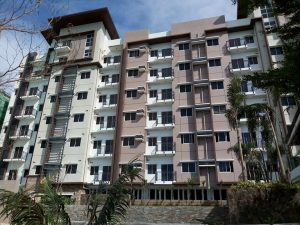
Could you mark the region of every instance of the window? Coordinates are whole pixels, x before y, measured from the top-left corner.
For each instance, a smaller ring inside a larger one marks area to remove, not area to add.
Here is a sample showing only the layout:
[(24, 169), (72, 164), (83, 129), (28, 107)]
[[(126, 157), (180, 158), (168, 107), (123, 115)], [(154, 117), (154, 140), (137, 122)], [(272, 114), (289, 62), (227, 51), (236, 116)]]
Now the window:
[(124, 137), (123, 140), (123, 146), (134, 146), (135, 142), (135, 138), (133, 137)]
[(89, 79), (90, 77), (90, 72), (82, 72), (81, 75), (81, 79)]
[(112, 83), (119, 83), (119, 74), (113, 74), (112, 77)]
[(162, 89), (161, 92), (161, 96), (162, 100), (166, 100), (174, 98), (173, 97), (172, 89)]
[(107, 75), (103, 75), (101, 78), (101, 82), (108, 83), (109, 81), (109, 76)]
[(177, 45), (179, 46), (179, 50), (188, 50), (189, 48), (189, 43), (184, 43)]
[(93, 34), (88, 34), (87, 36), (86, 43), (86, 47), (90, 47), (93, 46)]
[(99, 170), (99, 166), (91, 166), (90, 175), (98, 175)]
[(157, 113), (155, 112), (149, 112), (149, 121), (156, 121), (157, 119)]
[(190, 70), (190, 63), (182, 63), (180, 64), (179, 65), (179, 70)]
[(34, 148), (34, 146), (30, 146), (29, 150), (29, 154), (33, 154)]
[(49, 85), (44, 85), (43, 88), (43, 92), (47, 92), (48, 86)]
[(16, 147), (15, 150), (13, 157), (14, 159), (18, 159), (22, 158), (23, 151), (23, 147)]
[(192, 116), (192, 110), (193, 112), (192, 108), (182, 108), (181, 111), (181, 117), (188, 117)]
[(26, 105), (24, 114), (27, 115), (32, 115), (33, 113), (33, 109), (34, 111), (33, 106), (27, 106)]
[(52, 117), (46, 117), (46, 124), (51, 124), (52, 120)]
[(210, 60), (209, 61), (209, 67), (214, 67), (221, 66), (221, 60), (219, 59), (212, 59)]
[(229, 47), (234, 47), (241, 46), (241, 39), (240, 38), (237, 38), (233, 39), (229, 39), (228, 43), (229, 41)]
[(218, 81), (214, 82), (211, 82), (211, 89), (224, 89), (224, 86), (223, 81)]
[(126, 97), (129, 98), (133, 98), (137, 97), (137, 90), (127, 90), (126, 93)]
[(29, 169), (25, 169), (24, 172), (23, 177), (27, 177), (29, 174)]
[(261, 14), (263, 18), (267, 18), (275, 16), (273, 14), (273, 12), (272, 8), (265, 6), (263, 7), (261, 7)]
[(173, 146), (174, 148), (173, 137), (171, 136), (169, 137), (161, 137), (161, 145), (162, 151), (172, 151), (174, 150)]
[(101, 142), (101, 140), (97, 140), (93, 142), (93, 149), (101, 149), (102, 140)]
[(165, 48), (167, 49), (162, 49), (162, 57), (172, 56), (172, 49), (170, 48)]
[(103, 126), (104, 122), (104, 118), (102, 115), (101, 117), (97, 117), (96, 120), (96, 124), (102, 124)]
[(130, 121), (128, 120), (132, 121), (136, 120), (136, 113), (134, 112), (128, 112), (130, 113), (125, 113), (125, 121)]
[(269, 22), (264, 22), (264, 26), (267, 31), (277, 27), (276, 22), (274, 21), (267, 21)]
[(106, 64), (110, 64), (111, 62), (111, 57), (104, 57), (104, 63)]
[(182, 144), (189, 143), (194, 143), (194, 134), (181, 134), (181, 142)]
[(111, 173), (111, 166), (103, 166), (102, 181), (110, 181)]
[(157, 169), (157, 165), (155, 164), (148, 164), (147, 166), (148, 170), (148, 174), (156, 174)]
[(229, 132), (218, 132), (216, 133), (215, 134), (216, 142), (223, 142), (227, 141), (228, 142), (230, 141), (230, 137)]
[(35, 124), (34, 131), (38, 131), (39, 127), (39, 124)]
[(244, 61), (244, 59), (242, 58), (238, 59), (232, 59), (231, 64), (232, 62), (232, 68), (235, 69), (245, 68)]
[(194, 162), (183, 162), (182, 165), (182, 172), (189, 172), (193, 173), (196, 172), (196, 163)]
[(152, 69), (154, 70), (150, 70), (150, 77), (158, 77), (158, 70), (156, 69)]
[(87, 99), (88, 92), (79, 92), (78, 95), (77, 100), (80, 100)]
[(107, 128), (114, 128), (115, 127), (116, 117), (114, 116), (108, 116), (107, 119)]
[(17, 170), (10, 170), (9, 173), (8, 180), (16, 180), (17, 178)]
[(113, 63), (120, 63), (121, 61), (121, 56), (114, 56), (113, 59)]
[(138, 53), (140, 53), (139, 50), (133, 50), (129, 51), (129, 57), (139, 57), (140, 54)]
[(149, 93), (149, 97), (152, 98), (156, 98), (157, 96), (157, 90), (150, 90)]
[(248, 63), (249, 67), (250, 65), (254, 65), (258, 64), (258, 62), (257, 57), (253, 56), (252, 57), (248, 57)]
[(19, 135), (22, 136), (30, 135), (29, 132), (29, 125), (22, 125), (20, 128)]
[(213, 106), (214, 115), (215, 114), (225, 114), (226, 112), (226, 106), (224, 105), (215, 105), (217, 106)]
[(99, 98), (99, 102), (103, 104), (104, 106), (106, 103), (106, 95), (100, 95)]
[(71, 47), (71, 40), (63, 40), (62, 42), (62, 46), (66, 46)]
[(66, 172), (64, 173), (69, 174), (76, 174), (77, 170), (77, 164), (66, 164)]
[(233, 167), (233, 162), (231, 161), (223, 161), (218, 163), (219, 165), (219, 171), (222, 172), (234, 172)]
[(35, 169), (35, 174), (37, 175), (41, 174), (42, 170), (42, 166), (41, 165), (37, 165)]
[(162, 68), (161, 73), (162, 71), (162, 77), (171, 77), (172, 75), (173, 70), (172, 69), (171, 67), (167, 68)]
[(42, 140), (41, 143), (41, 148), (46, 148), (47, 144), (47, 140)]
[(295, 98), (292, 96), (285, 96), (281, 97), (281, 102), (282, 106), (292, 106), (296, 105)]
[(110, 94), (109, 103), (110, 105), (114, 105), (117, 104), (118, 96), (117, 94), (112, 94), (111, 96)]
[(148, 140), (148, 146), (157, 146), (157, 138), (155, 137), (149, 137)]
[(248, 144), (251, 143), (251, 137), (249, 132), (244, 132), (246, 133), (242, 133), (242, 140), (244, 144)]
[(83, 122), (84, 120), (84, 114), (75, 114), (74, 117), (74, 122)]
[(51, 96), (50, 99), (50, 103), (56, 102), (56, 96)]
[(60, 76), (55, 76), (55, 82), (59, 82), (60, 80)]
[(84, 53), (84, 57), (87, 58), (91, 57), (92, 55), (92, 49), (85, 49)]
[(270, 48), (271, 54), (272, 55), (282, 55), (283, 53), (283, 48), (281, 47), (272, 47)]
[(173, 122), (173, 118), (172, 111), (169, 111), (165, 112), (161, 112), (161, 123), (164, 124), (172, 124)]
[(180, 92), (191, 92), (191, 85), (189, 84), (187, 85), (180, 85)]
[(150, 57), (158, 57), (158, 50), (151, 50), (150, 53)]
[(138, 76), (138, 69), (132, 69), (128, 70), (128, 77), (131, 77)]
[(215, 39), (211, 39), (207, 40), (207, 45), (210, 46), (214, 46), (219, 45), (218, 39), (217, 38)]
[(113, 148), (113, 140), (106, 140), (105, 147), (105, 154), (112, 154)]
[(254, 40), (253, 36), (246, 36), (245, 39), (245, 44), (255, 43), (254, 42)]
[(70, 141), (70, 147), (79, 147), (81, 142), (81, 138), (71, 138)]

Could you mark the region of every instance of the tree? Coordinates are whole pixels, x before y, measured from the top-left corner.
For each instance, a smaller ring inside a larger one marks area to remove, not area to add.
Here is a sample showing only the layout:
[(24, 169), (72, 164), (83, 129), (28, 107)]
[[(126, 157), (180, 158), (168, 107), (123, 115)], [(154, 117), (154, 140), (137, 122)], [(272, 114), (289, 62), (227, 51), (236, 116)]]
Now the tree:
[[(258, 88), (268, 89), (272, 91), (274, 95), (278, 97), (282, 94), (293, 93), (296, 98), (300, 100), (300, 77), (297, 72), (300, 71), (300, 65), (299, 61), (300, 55), (300, 0), (288, 0), (284, 1), (280, 0), (272, 0), (272, 6), (273, 10), (276, 15), (282, 15), (288, 17), (288, 22), (280, 26), (273, 30), (274, 32), (278, 32), (283, 43), (283, 46), (285, 58), (282, 63), (282, 67), (274, 69), (270, 69), (269, 71), (262, 73), (256, 73), (253, 75), (248, 75), (247, 79), (256, 83)], [(238, 1), (239, 8), (244, 9), (247, 14), (248, 14), (254, 9), (260, 6), (269, 5), (268, 0), (231, 0), (235, 5)]]
[(237, 146), (239, 154), (239, 156), (242, 168), (242, 176), (244, 182), (247, 178), (246, 174), (247, 174), (245, 166), (244, 157), (242, 150), (242, 146), (239, 128), (239, 115), (240, 115), (243, 108), (243, 104), (245, 99), (245, 94), (241, 92), (241, 78), (235, 76), (231, 78), (230, 83), (228, 86), (227, 93), (228, 101), (230, 105), (230, 110), (229, 108), (226, 112), (226, 116), (228, 119), (234, 130), (236, 130), (237, 140)]

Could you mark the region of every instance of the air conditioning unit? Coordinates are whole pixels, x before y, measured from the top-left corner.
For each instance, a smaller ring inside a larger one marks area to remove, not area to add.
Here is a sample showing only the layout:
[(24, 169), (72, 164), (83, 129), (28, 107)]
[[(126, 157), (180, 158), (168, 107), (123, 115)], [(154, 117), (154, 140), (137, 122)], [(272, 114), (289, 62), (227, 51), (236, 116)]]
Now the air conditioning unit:
[(142, 65), (138, 67), (139, 72), (145, 72), (146, 70), (146, 66)]
[(140, 46), (139, 49), (140, 53), (142, 53), (146, 52), (146, 46)]
[(136, 141), (142, 141), (140, 142), (144, 141), (144, 136), (142, 135), (136, 135), (135, 138)]
[(137, 90), (138, 93), (141, 94), (145, 93), (145, 88), (143, 87), (138, 87)]
[(143, 116), (144, 114), (144, 109), (138, 109), (136, 112), (137, 115), (139, 116)]

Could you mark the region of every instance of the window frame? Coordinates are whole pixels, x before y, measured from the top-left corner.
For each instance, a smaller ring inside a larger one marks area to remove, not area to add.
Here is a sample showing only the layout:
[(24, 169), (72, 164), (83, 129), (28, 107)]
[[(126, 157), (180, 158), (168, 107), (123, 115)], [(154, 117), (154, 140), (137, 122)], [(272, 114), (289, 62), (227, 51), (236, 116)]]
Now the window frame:
[(88, 92), (86, 91), (84, 92), (78, 92), (77, 96), (77, 100), (86, 100), (88, 95)]
[(65, 174), (76, 174), (77, 172), (77, 166), (79, 165), (75, 164), (66, 164)]
[(70, 138), (70, 147), (80, 147), (81, 143), (81, 138)]
[(196, 173), (196, 162), (182, 162), (181, 165), (181, 172), (186, 173)]
[(129, 147), (135, 146), (135, 137), (123, 137), (123, 141), (122, 146)]
[(84, 113), (77, 113), (79, 114), (74, 114), (74, 118), (73, 122), (83, 122), (84, 120)]
[(195, 140), (194, 134), (190, 133), (186, 133), (188, 134), (181, 134), (181, 144), (192, 144), (196, 141)]

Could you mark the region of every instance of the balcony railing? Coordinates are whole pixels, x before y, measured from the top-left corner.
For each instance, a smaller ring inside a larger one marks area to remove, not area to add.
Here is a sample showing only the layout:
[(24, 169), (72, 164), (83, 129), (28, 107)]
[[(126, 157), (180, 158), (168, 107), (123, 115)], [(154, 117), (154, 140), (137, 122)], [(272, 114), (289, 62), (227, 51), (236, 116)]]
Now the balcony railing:
[(10, 130), (9, 134), (10, 138), (30, 138), (33, 131), (30, 129), (23, 129), (15, 127), (12, 127)]
[(173, 92), (162, 93), (158, 93), (155, 99), (156, 99), (156, 102), (167, 101), (174, 100), (175, 96), (174, 92), (172, 91)]
[(37, 110), (31, 108), (29, 109), (25, 107), (26, 108), (17, 108), (16, 111), (15, 116), (20, 117), (32, 117), (34, 118), (36, 116), (37, 112)]
[(40, 98), (43, 92), (37, 89), (24, 89), (20, 91), (20, 96), (21, 98), (28, 97), (33, 97)]
[(161, 145), (157, 146), (155, 146), (155, 147), (151, 154), (155, 155), (158, 154), (167, 154), (171, 153), (171, 154), (175, 153), (176, 149), (176, 145), (175, 141), (174, 143), (166, 143), (162, 142)]
[(27, 156), (27, 153), (23, 151), (6, 151), (5, 153), (4, 151), (3, 157), (3, 161), (25, 161)]
[(256, 71), (261, 70), (261, 68), (258, 63), (254, 63), (248, 60), (245, 60), (241, 59), (229, 63), (229, 70), (234, 73), (234, 72), (249, 71)]
[(255, 45), (256, 44), (252, 41), (244, 39), (238, 38), (234, 39), (232, 39), (226, 42), (227, 49), (229, 50), (241, 48), (245, 48), (251, 46), (253, 48)]
[(177, 180), (177, 176), (176, 172), (164, 171), (162, 171), (158, 172), (158, 170), (155, 174), (155, 182), (165, 182), (170, 181), (168, 182), (173, 182)]

